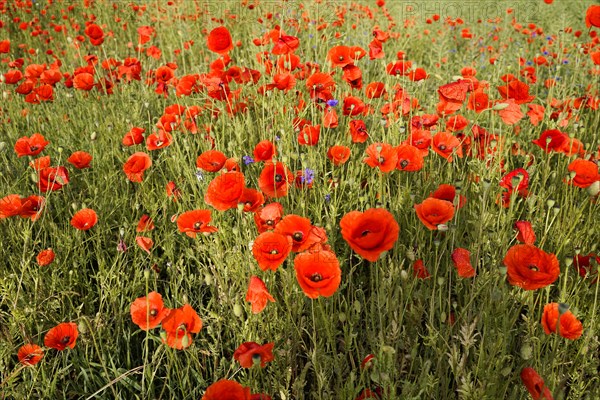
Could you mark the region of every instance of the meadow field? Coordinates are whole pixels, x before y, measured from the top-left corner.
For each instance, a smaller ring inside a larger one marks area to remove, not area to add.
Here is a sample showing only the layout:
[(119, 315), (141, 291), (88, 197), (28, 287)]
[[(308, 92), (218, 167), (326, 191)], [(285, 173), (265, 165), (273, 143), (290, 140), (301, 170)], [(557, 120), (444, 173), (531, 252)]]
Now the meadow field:
[(371, 399), (600, 399), (600, 201), (600, 86), (600, 5), (591, 0), (579, 1), (228, 0), (82, 1), (0, 0), (0, 399), (202, 399), (206, 400)]

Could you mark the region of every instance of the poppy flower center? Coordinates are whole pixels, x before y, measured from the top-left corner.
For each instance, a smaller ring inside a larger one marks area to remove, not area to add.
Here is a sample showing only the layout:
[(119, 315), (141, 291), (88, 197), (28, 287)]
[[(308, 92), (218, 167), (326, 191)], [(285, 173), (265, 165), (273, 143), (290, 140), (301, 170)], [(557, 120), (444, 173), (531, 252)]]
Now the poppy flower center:
[(370, 233), (372, 233), (368, 230), (364, 230), (361, 234), (361, 237), (365, 237), (366, 236)]
[(409, 163), (408, 160), (403, 160), (400, 164), (402, 168), (406, 168), (407, 167)]
[(151, 309), (149, 315), (150, 313), (150, 316), (154, 317), (158, 314), (158, 310), (154, 309)]
[(381, 164), (385, 163), (385, 158), (380, 156), (378, 159), (378, 162)]
[(438, 148), (443, 151), (446, 150), (446, 146), (444, 145), (440, 145)]
[(156, 146), (160, 146), (164, 143), (163, 142), (159, 140), (156, 142)]
[(195, 230), (199, 230), (201, 227), (201, 222), (197, 222), (195, 223), (194, 223), (193, 227)]
[(267, 220), (265, 223), (267, 224), (265, 225), (272, 226), (274, 225), (274, 221), (272, 220)]
[(279, 251), (276, 249), (272, 249), (270, 252), (271, 255), (275, 255), (279, 254)]
[(257, 364), (257, 363), (261, 362), (261, 355), (257, 353), (253, 354), (252, 357), (253, 363)]
[(180, 324), (177, 328), (177, 331), (181, 331), (180, 330), (185, 332), (187, 329), (187, 327), (185, 323)]
[(64, 345), (66, 345), (70, 340), (70, 336), (68, 335), (61, 338), (60, 343)]
[(531, 271), (535, 271), (535, 272), (539, 271), (539, 268), (535, 265), (531, 264), (533, 265), (529, 265), (528, 267)]
[(36, 151), (40, 148), (36, 145), (32, 145), (34, 146), (30, 146), (30, 150), (32, 151)]
[(314, 282), (319, 282), (324, 279), (323, 278), (322, 275), (317, 272), (311, 275), (309, 279)]
[(280, 183), (278, 182), (282, 182), (283, 178), (284, 177), (280, 174), (276, 174), (275, 177), (275, 182)]
[(295, 232), (292, 237), (294, 241), (302, 241), (303, 237), (303, 233), (301, 232)]

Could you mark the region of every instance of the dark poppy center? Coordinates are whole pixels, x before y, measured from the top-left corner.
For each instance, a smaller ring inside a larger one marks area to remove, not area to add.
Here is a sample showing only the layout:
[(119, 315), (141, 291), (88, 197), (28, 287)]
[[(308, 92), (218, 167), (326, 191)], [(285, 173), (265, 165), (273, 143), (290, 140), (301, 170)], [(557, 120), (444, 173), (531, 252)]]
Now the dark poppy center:
[(270, 252), (271, 255), (275, 255), (279, 254), (279, 251), (276, 249), (272, 249)]
[(40, 148), (36, 145), (32, 145), (34, 146), (30, 146), (30, 150), (32, 151), (36, 151)]
[(195, 230), (199, 230), (201, 227), (201, 222), (197, 222), (195, 223), (194, 223), (193, 227)]
[(265, 225), (272, 226), (274, 225), (274, 221), (272, 220), (267, 220), (265, 223), (267, 224)]
[(252, 356), (253, 363), (257, 363), (261, 362), (261, 355), (258, 353), (254, 353)]
[(365, 237), (366, 236), (370, 233), (372, 233), (368, 230), (364, 230), (361, 234), (361, 237)]
[(339, 56), (339, 61), (343, 61), (344, 60), (344, 56), (339, 55), (341, 56)]
[(282, 182), (283, 178), (284, 177), (280, 174), (276, 174), (275, 177), (275, 182), (280, 183), (278, 182)]
[(443, 151), (446, 150), (446, 146), (444, 145), (440, 145), (438, 148)]
[(535, 271), (535, 272), (539, 271), (539, 268), (535, 265), (532, 264), (528, 266), (528, 269), (532, 270), (530, 271)]
[(409, 162), (408, 160), (403, 160), (400, 164), (402, 168), (406, 168), (408, 166)]
[(380, 156), (378, 159), (378, 162), (381, 164), (385, 163), (385, 158)]
[(159, 140), (159, 141), (156, 142), (156, 146), (160, 146), (164, 143), (163, 142)]
[(303, 237), (304, 236), (302, 232), (295, 232), (292, 237), (294, 241), (302, 241)]
[(245, 206), (250, 207), (252, 206), (252, 203), (248, 201), (244, 203)]
[(177, 328), (177, 331), (181, 331), (179, 330), (186, 331), (187, 329), (187, 325), (184, 323), (180, 324)]
[(311, 275), (309, 279), (314, 282), (318, 282), (322, 280), (324, 280), (323, 279), (322, 275), (317, 272)]
[(150, 313), (150, 316), (154, 317), (158, 314), (158, 310), (156, 309), (151, 309), (149, 315)]
[(68, 335), (63, 337), (62, 337), (60, 341), (60, 343), (64, 345), (68, 344), (70, 340), (70, 336)]

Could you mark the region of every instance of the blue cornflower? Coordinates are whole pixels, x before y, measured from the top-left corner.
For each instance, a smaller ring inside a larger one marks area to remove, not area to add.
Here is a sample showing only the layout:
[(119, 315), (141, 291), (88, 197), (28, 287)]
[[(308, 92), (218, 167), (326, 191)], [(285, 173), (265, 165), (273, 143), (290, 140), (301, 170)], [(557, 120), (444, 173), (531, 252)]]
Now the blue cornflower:
[(312, 184), (314, 177), (314, 170), (307, 168), (303, 171), (303, 173), (301, 177), (300, 176), (301, 183), (306, 184)]
[(330, 107), (334, 107), (338, 105), (339, 101), (335, 99), (330, 99), (332, 100), (329, 100), (325, 103)]
[(246, 155), (242, 157), (244, 165), (248, 165), (253, 163), (256, 161), (253, 158), (247, 155)]

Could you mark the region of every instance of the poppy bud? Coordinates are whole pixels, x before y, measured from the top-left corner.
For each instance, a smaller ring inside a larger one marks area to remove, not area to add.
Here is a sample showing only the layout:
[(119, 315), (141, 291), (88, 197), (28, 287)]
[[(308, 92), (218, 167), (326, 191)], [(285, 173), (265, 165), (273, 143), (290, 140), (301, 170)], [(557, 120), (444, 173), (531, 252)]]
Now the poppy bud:
[(532, 355), (532, 349), (531, 345), (526, 343), (526, 344), (523, 345), (520, 350), (520, 354), (522, 359), (527, 360), (531, 359)]
[(78, 328), (79, 333), (83, 334), (87, 333), (88, 329), (88, 321), (84, 318), (83, 318), (79, 321), (77, 330)]
[(401, 270), (400, 275), (401, 280), (407, 281), (406, 280), (408, 279), (409, 275), (407, 271), (403, 270)]
[(445, 281), (445, 278), (443, 277), (438, 277), (437, 282), (439, 286), (443, 286)]
[(340, 322), (342, 322), (342, 323), (346, 321), (346, 314), (342, 312), (338, 316)]
[(96, 133), (95, 131), (91, 133), (90, 138), (93, 141), (97, 139), (97, 131)]
[(587, 191), (590, 196), (593, 197), (597, 196), (600, 192), (600, 181), (596, 180), (594, 183), (587, 187)]
[(186, 294), (184, 294), (182, 300), (184, 304), (188, 304), (189, 302), (189, 300)]
[(205, 284), (208, 285), (212, 285), (213, 281), (213, 279), (212, 275), (209, 274), (205, 274), (204, 279)]
[(355, 300), (353, 304), (354, 311), (358, 314), (361, 312), (361, 304), (359, 300)]
[(549, 198), (546, 202), (546, 204), (548, 208), (552, 208), (555, 204), (555, 200), (551, 198)]
[(568, 256), (566, 257), (565, 258), (565, 263), (566, 267), (570, 267), (573, 263), (574, 259), (572, 258), (574, 257)]
[(148, 280), (150, 276), (150, 272), (149, 269), (145, 269), (144, 272), (144, 279), (147, 280)]
[(564, 303), (559, 303), (558, 306), (559, 315), (561, 315), (565, 313), (569, 310), (569, 305)]
[(496, 111), (500, 111), (505, 109), (509, 107), (509, 104), (507, 103), (496, 103), (492, 108), (492, 110)]
[(560, 207), (557, 205), (553, 207), (553, 212), (556, 216), (560, 211)]
[(34, 183), (38, 183), (38, 175), (35, 173), (31, 173), (30, 176), (32, 182)]
[(243, 310), (241, 305), (236, 303), (233, 308), (234, 315), (239, 318), (241, 318), (243, 314)]
[(6, 143), (4, 142), (0, 142), (0, 151), (3, 151), (6, 147)]

